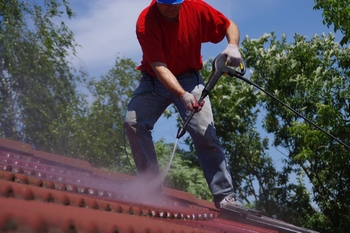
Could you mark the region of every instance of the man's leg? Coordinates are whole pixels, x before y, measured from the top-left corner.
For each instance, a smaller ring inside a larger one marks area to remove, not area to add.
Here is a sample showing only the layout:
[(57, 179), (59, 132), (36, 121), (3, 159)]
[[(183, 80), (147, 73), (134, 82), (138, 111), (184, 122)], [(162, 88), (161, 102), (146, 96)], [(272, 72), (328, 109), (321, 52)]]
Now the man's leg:
[[(149, 175), (159, 175), (159, 170), (158, 163), (154, 147), (151, 131), (153, 129), (154, 125), (171, 101), (160, 94), (154, 92), (154, 88), (152, 84), (151, 77), (143, 74), (140, 84), (136, 90), (129, 104), (124, 123), (124, 127), (130, 144), (135, 163), (138, 169), (139, 173), (143, 173)], [(162, 91), (162, 87), (158, 87), (156, 88)]]
[[(219, 141), (216, 135), (216, 131), (214, 127), (213, 116), (209, 97), (205, 98), (205, 103), (202, 110), (194, 115), (188, 125), (187, 130), (191, 136), (192, 139), (195, 146), (196, 152), (209, 187), (214, 197), (214, 202), (218, 204), (225, 196), (233, 194), (232, 178), (231, 177), (227, 165), (226, 157)], [(197, 81), (195, 77), (182, 79), (178, 80), (185, 90), (195, 95), (199, 100), (204, 86), (200, 76), (200, 85), (197, 85)], [(181, 102), (174, 98), (174, 102), (178, 109), (182, 118), (186, 120), (190, 112), (185, 110)]]

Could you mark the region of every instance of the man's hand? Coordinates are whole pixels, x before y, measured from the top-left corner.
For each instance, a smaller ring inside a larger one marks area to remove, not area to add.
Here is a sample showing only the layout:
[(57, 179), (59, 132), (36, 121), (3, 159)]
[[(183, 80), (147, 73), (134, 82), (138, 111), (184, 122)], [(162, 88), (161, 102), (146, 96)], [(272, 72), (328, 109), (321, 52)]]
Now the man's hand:
[(239, 66), (242, 61), (241, 54), (240, 54), (238, 46), (235, 44), (228, 44), (228, 45), (224, 51), (220, 54), (225, 54), (227, 57), (227, 65), (230, 66), (235, 67)]
[(187, 110), (192, 111), (195, 109), (197, 109), (196, 112), (202, 111), (201, 110), (205, 102), (203, 99), (199, 105), (198, 102), (194, 95), (191, 94), (187, 92), (185, 92), (180, 98), (180, 99), (184, 105)]

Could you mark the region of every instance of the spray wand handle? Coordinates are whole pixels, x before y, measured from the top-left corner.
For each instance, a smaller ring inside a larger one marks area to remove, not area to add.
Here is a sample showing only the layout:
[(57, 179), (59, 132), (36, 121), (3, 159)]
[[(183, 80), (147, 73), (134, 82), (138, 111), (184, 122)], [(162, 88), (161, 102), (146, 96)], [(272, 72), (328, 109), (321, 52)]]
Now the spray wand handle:
[[(238, 71), (226, 65), (226, 55), (222, 54), (220, 54), (215, 58), (213, 62), (212, 67), (213, 72), (205, 86), (203, 90), (200, 98), (198, 101), (199, 105), (203, 99), (207, 96), (217, 82), (220, 77), (224, 74), (227, 74), (231, 76), (235, 76), (240, 77), (244, 75), (246, 71), (246, 69), (244, 63), (240, 64), (241, 71)], [(188, 117), (186, 121), (183, 126), (179, 129), (177, 135), (177, 139), (181, 138), (186, 132), (186, 128), (193, 116), (196, 112), (198, 108), (195, 108)]]
[[(177, 139), (180, 139), (186, 132), (186, 128), (193, 116), (196, 112), (198, 108), (197, 106), (191, 113), (182, 127), (178, 129), (177, 135)], [(199, 106), (202, 101), (209, 93), (205, 93), (207, 92), (203, 90), (202, 94), (199, 100), (198, 101)]]

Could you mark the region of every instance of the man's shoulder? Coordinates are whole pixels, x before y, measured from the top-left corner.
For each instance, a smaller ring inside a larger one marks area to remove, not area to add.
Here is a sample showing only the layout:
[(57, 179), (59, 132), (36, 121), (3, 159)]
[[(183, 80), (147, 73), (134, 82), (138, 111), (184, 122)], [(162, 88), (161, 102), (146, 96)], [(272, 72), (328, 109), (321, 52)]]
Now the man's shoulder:
[(153, 11), (154, 11), (156, 5), (154, 4), (152, 4), (146, 7), (140, 12), (139, 17), (144, 16), (148, 14)]
[(148, 21), (155, 21), (155, 6), (156, 5), (152, 4), (143, 9), (139, 15), (138, 19), (137, 20), (137, 26), (139, 27), (145, 24), (147, 20)]

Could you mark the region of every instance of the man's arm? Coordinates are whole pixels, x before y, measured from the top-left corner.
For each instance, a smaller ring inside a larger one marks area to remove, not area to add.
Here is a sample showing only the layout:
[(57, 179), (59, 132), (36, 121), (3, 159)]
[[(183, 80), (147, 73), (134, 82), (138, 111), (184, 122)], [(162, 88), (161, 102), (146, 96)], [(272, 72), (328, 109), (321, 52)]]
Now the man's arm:
[(151, 66), (154, 71), (155, 72), (158, 79), (167, 89), (180, 98), (186, 91), (185, 91), (179, 83), (175, 76), (172, 73), (167, 67), (165, 63), (159, 62), (154, 62), (150, 64), (152, 65)]
[(159, 62), (154, 62), (150, 64), (152, 68), (156, 74), (159, 81), (170, 91), (177, 96), (178, 96), (181, 101), (184, 105), (187, 110), (191, 111), (195, 109), (196, 109), (196, 113), (197, 112), (201, 111), (203, 105), (204, 105), (205, 101), (203, 100), (200, 105), (198, 103), (196, 98), (190, 93), (184, 90), (180, 84), (179, 83), (177, 79), (167, 67), (165, 63)]
[(240, 41), (240, 34), (238, 26), (232, 21), (230, 19), (230, 26), (227, 28), (226, 33), (226, 37), (229, 44), (234, 44), (238, 46)]
[(228, 47), (227, 45), (226, 49), (221, 53), (226, 55), (227, 57), (227, 64), (230, 66), (237, 67), (242, 61), (241, 55), (239, 51), (240, 32), (237, 26), (234, 22), (230, 20), (230, 25), (226, 30), (226, 36), (228, 43)]

